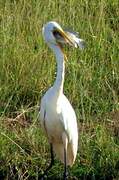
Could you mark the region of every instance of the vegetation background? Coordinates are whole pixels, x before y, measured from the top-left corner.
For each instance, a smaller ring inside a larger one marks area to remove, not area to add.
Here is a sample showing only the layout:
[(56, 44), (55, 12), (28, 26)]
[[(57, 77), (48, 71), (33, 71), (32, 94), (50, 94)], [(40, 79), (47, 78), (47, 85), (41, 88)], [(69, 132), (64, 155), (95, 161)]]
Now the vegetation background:
[[(38, 115), (39, 103), (41, 98), (47, 89), (53, 84), (56, 74), (56, 70), (55, 57), (44, 42), (42, 36), (42, 27), (44, 23), (53, 20), (59, 22), (62, 26), (69, 27), (79, 32), (81, 38), (86, 41), (86, 48), (83, 52), (78, 49), (65, 49), (69, 60), (66, 64), (66, 71), (64, 91), (72, 104), (76, 112), (79, 126), (79, 132), (80, 136), (79, 143), (79, 149), (75, 165), (70, 170), (70, 179), (115, 180), (119, 179), (119, 55), (119, 5), (117, 0), (94, 0), (90, 1), (84, 0), (46, 0), (42, 1), (38, 0), (1, 0), (0, 10), (0, 15), (1, 29), (0, 38), (1, 44), (0, 57), (0, 179), (17, 179), (21, 180), (34, 179), (38, 178), (50, 161), (49, 147), (46, 139), (39, 124)], [(56, 163), (48, 175), (48, 179), (60, 179), (62, 176), (63, 165), (56, 159)]]

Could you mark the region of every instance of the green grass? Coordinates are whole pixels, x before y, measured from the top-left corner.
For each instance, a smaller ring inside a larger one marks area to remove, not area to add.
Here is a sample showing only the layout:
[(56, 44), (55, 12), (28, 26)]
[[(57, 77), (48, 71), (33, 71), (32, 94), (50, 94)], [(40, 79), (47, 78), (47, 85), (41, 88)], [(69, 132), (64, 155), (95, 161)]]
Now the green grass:
[[(79, 32), (80, 36), (86, 41), (86, 48), (83, 52), (78, 49), (65, 49), (69, 59), (66, 65), (66, 71), (64, 91), (74, 108), (76, 112), (79, 125), (80, 135), (78, 156), (75, 164), (71, 169), (70, 177), (75, 177), (83, 179), (119, 179), (119, 175), (118, 171), (119, 167), (119, 105), (119, 32), (118, 24), (119, 18), (119, 9), (117, 0), (99, 0), (85, 1), (71, 0), (60, 1), (19, 0), (2, 0), (1, 4), (0, 19), (1, 23), (0, 36), (1, 45), (0, 56), (0, 143), (0, 179), (38, 179), (38, 174), (42, 173), (44, 169), (49, 162), (49, 147), (47, 141), (40, 127), (38, 117), (38, 108), (39, 102), (44, 93), (54, 82), (56, 69), (55, 57), (44, 42), (42, 36), (42, 28), (43, 24), (51, 20), (55, 20), (65, 27), (70, 27)], [(60, 178), (63, 167), (59, 161), (56, 161), (56, 164), (49, 173), (49, 178)]]

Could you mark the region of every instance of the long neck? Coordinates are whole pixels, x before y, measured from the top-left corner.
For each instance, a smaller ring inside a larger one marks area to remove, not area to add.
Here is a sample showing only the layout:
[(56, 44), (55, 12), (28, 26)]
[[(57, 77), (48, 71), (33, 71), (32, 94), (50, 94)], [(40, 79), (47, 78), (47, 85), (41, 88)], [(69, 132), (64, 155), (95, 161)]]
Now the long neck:
[(64, 55), (61, 49), (59, 49), (61, 48), (55, 45), (50, 45), (51, 48), (54, 52), (56, 57), (57, 67), (57, 74), (56, 79), (54, 83), (53, 88), (56, 94), (59, 95), (62, 93), (63, 93), (64, 78), (65, 65), (64, 60)]

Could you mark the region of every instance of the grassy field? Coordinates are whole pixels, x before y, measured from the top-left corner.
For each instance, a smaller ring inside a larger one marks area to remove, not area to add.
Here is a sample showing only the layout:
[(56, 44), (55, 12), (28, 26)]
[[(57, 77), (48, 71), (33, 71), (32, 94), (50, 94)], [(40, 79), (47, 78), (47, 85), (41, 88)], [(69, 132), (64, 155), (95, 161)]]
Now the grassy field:
[[(70, 175), (69, 179), (94, 180), (119, 180), (119, 87), (119, 28), (118, 24), (119, 20), (119, 8), (117, 0), (94, 0), (90, 1), (68, 0), (43, 1), (37, 0), (1, 0), (0, 20), (1, 24), (0, 43), (1, 41), (0, 60), (0, 179), (11, 180), (15, 180), (40, 179), (38, 178), (50, 161), (49, 146), (40, 126), (38, 118), (38, 111), (40, 99), (48, 88), (53, 84), (56, 74), (56, 69), (55, 57), (44, 42), (42, 36), (42, 28), (43, 24), (51, 20), (55, 20), (65, 27), (69, 27), (79, 32), (80, 36), (86, 41), (86, 48), (83, 52), (78, 49), (65, 49), (69, 60), (66, 65), (66, 71), (64, 91), (72, 104), (76, 112), (79, 126), (79, 149), (75, 165), (70, 170)], [(48, 175), (48, 179), (61, 179), (63, 166), (57, 159), (56, 163)]]

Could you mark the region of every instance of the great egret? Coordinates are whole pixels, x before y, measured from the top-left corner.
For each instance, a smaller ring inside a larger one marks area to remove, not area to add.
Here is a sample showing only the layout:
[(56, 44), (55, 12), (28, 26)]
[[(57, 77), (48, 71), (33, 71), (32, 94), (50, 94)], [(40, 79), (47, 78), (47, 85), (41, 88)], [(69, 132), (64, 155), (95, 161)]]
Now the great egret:
[(55, 152), (56, 156), (64, 163), (64, 171), (63, 178), (66, 179), (67, 175), (67, 165), (68, 165), (72, 166), (76, 158), (77, 151), (78, 145), (78, 131), (76, 117), (74, 110), (71, 105), (69, 101), (63, 93), (64, 75), (65, 68), (65, 64), (64, 60), (65, 56), (62, 50), (62, 45), (64, 44), (68, 44), (75, 47), (79, 47), (78, 46), (82, 49), (84, 45), (84, 41), (83, 40), (78, 38), (76, 34), (70, 31), (67, 31), (63, 30), (59, 24), (55, 22), (51, 21), (44, 25), (43, 30), (43, 32), (44, 40), (53, 51), (56, 57), (57, 65), (57, 76), (53, 86), (47, 91), (41, 100), (40, 118), (42, 126), (45, 131), (47, 137), (50, 144), (51, 158), (51, 162), (48, 168), (44, 171), (44, 176), (50, 168), (51, 168), (54, 163), (54, 156), (53, 152)]

